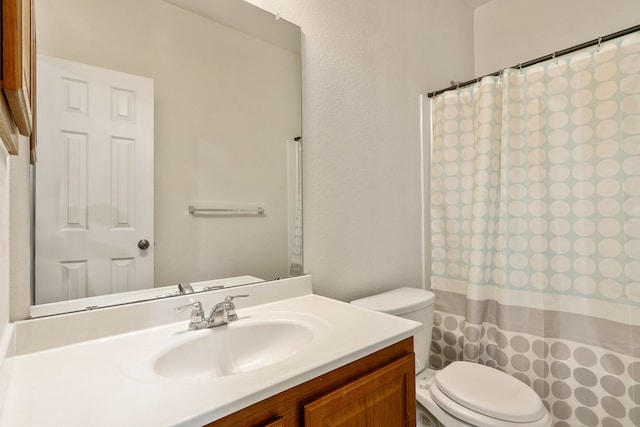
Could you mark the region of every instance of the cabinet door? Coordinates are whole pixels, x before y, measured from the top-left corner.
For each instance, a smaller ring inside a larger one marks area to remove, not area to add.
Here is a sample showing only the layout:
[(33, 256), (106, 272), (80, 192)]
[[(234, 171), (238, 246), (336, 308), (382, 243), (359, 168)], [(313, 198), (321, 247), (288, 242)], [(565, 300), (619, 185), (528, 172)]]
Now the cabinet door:
[(412, 353), (348, 384), (304, 406), (304, 427), (415, 427), (415, 394), (414, 357)]
[(2, 41), (3, 45), (2, 58), (2, 88), (12, 114), (20, 134), (30, 136), (32, 129), (31, 88), (32, 72), (31, 56), (32, 42), (32, 0), (2, 0)]

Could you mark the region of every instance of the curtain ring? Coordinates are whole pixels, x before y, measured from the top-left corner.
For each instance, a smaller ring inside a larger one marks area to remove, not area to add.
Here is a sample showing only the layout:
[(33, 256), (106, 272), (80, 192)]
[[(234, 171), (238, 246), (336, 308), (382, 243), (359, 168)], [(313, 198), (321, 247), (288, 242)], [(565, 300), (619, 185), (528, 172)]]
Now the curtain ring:
[(521, 75), (525, 74), (523, 72), (522, 63), (521, 63), (518, 65), (520, 73)]
[(599, 52), (601, 48), (601, 45), (603, 37), (601, 35), (598, 39), (598, 44), (597, 51)]

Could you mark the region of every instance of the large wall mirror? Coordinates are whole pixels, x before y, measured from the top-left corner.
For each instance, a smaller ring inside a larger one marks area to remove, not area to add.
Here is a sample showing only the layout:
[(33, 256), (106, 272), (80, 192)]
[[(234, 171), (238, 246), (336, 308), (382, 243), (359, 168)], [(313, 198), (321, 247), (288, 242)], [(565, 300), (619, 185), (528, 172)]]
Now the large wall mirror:
[(37, 139), (38, 159), (32, 174), (35, 237), (32, 292), (32, 317), (169, 296), (174, 294), (251, 283), (302, 274), (301, 137), (301, 85), (300, 28), (241, 0), (35, 0), (37, 97)]

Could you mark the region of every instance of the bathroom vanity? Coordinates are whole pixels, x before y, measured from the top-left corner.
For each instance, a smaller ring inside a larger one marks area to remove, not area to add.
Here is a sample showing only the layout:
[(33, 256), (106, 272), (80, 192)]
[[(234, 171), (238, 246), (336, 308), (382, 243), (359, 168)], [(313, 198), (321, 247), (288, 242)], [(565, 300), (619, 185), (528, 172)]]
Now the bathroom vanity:
[[(279, 426), (356, 425), (359, 419), (366, 426), (415, 426), (415, 394), (413, 336), (422, 328), (418, 323), (371, 311), (312, 294), (310, 277), (306, 276), (93, 311), (15, 323), (12, 338), (3, 340), (2, 355), (6, 354), (0, 374), (0, 426), (159, 426)], [(189, 313), (175, 312), (175, 307), (199, 300), (207, 310), (231, 294), (250, 294), (249, 298), (237, 300), (237, 321), (222, 326), (194, 331), (188, 331)]]
[(355, 425), (378, 426), (415, 426), (415, 395), (413, 343), (411, 339), (406, 339), (398, 343), (292, 388), (210, 424), (207, 427), (239, 426), (289, 427), (298, 426), (351, 426)]

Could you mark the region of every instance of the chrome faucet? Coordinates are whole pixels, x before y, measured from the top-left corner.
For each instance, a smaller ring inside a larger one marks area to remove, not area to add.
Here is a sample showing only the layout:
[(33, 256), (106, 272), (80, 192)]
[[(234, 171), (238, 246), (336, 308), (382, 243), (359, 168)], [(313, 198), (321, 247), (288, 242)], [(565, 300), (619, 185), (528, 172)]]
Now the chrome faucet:
[(181, 295), (187, 294), (194, 293), (194, 290), (190, 283), (182, 282), (178, 284), (178, 291), (176, 292), (171, 292), (163, 294), (158, 295), (154, 298), (165, 298), (170, 296)]
[(226, 324), (237, 320), (238, 318), (235, 310), (236, 308), (233, 300), (237, 298), (245, 298), (250, 296), (246, 294), (242, 295), (227, 296), (223, 302), (218, 303), (212, 308), (208, 317), (205, 317), (204, 311), (202, 305), (199, 301), (178, 307), (175, 308), (176, 311), (183, 311), (190, 308), (192, 309), (188, 330), (197, 330), (215, 327)]

